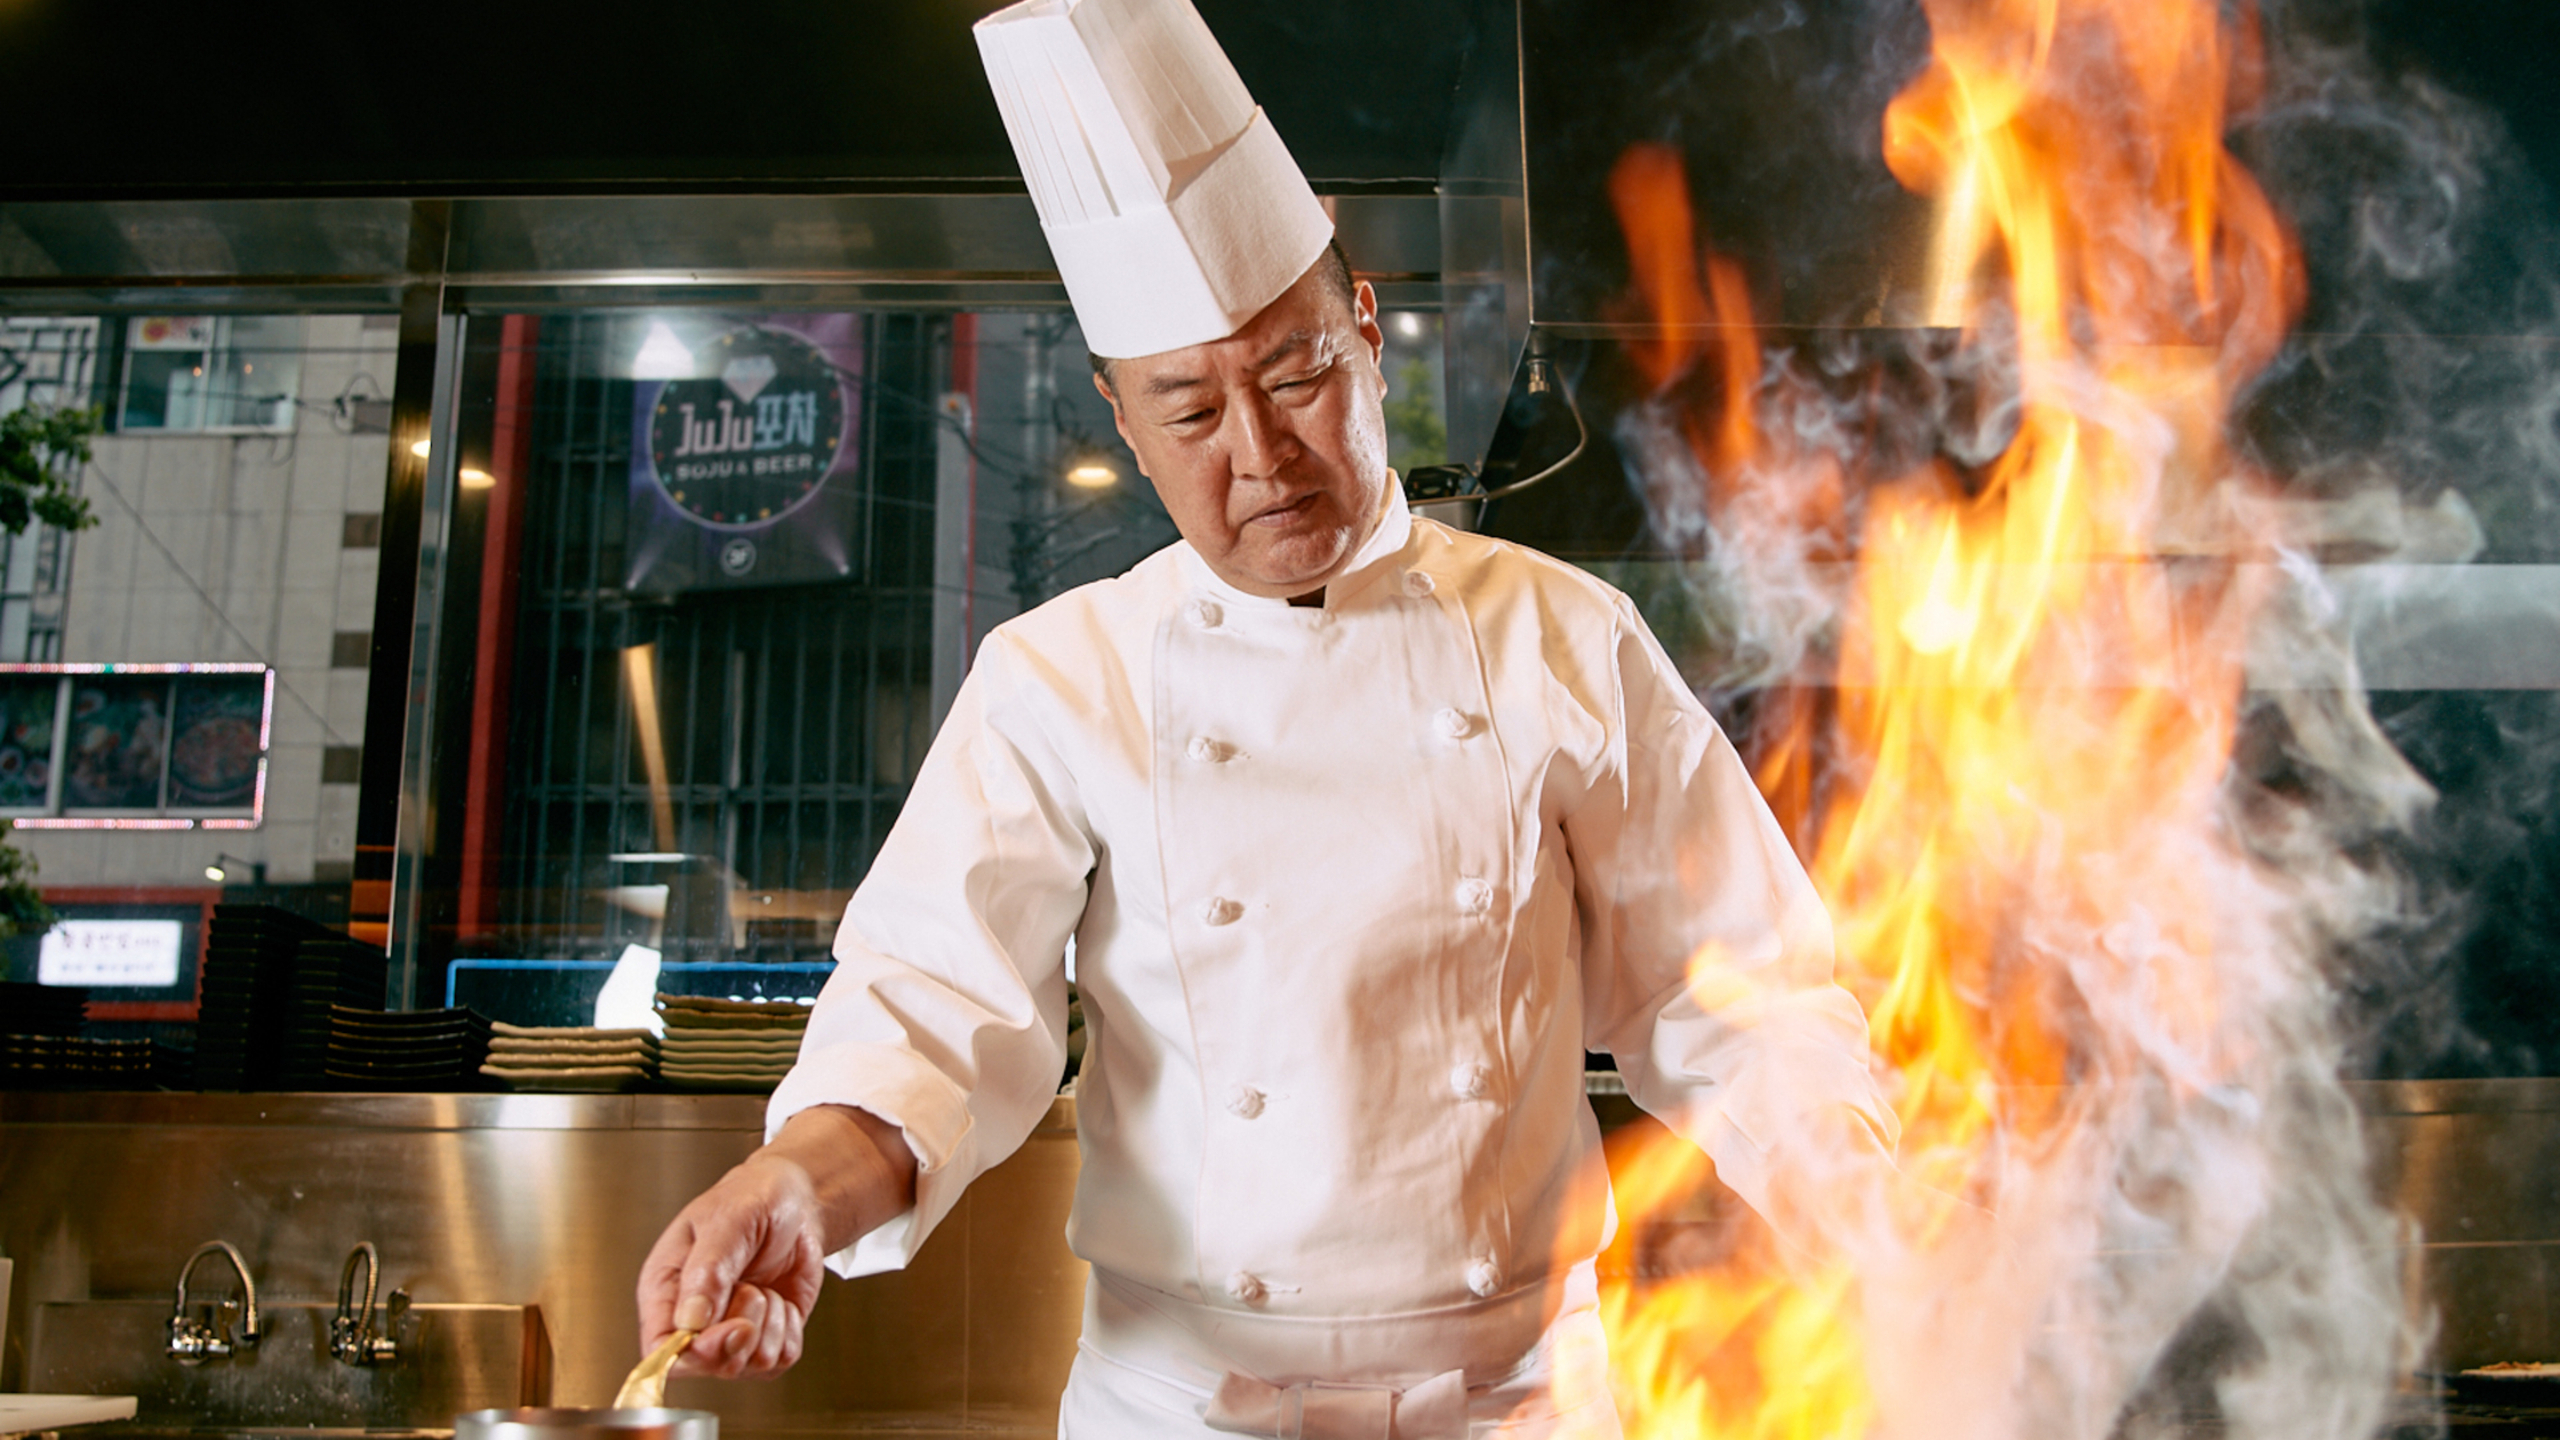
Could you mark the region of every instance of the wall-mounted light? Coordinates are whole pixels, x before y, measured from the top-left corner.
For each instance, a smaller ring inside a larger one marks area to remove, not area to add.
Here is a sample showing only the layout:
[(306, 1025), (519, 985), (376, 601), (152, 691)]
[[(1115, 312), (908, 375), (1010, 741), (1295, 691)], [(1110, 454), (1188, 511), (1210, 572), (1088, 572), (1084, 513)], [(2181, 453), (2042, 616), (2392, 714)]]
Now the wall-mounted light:
[(1116, 484), (1120, 478), (1117, 469), (1097, 459), (1082, 459), (1072, 464), (1065, 473), (1068, 484), (1085, 489), (1102, 489)]
[(431, 441), (427, 439), (421, 439), (411, 444), (410, 453), (421, 459), (427, 459), (431, 453)]
[(495, 479), (490, 473), (479, 469), (465, 468), (460, 471), (458, 477), (461, 487), (467, 490), (483, 490), (491, 488), (495, 485)]
[(1395, 324), (1399, 334), (1408, 339), (1420, 338), (1424, 331), (1424, 319), (1420, 314), (1408, 311), (1398, 313), (1395, 317)]
[(246, 875), (248, 884), (255, 886), (265, 885), (265, 863), (243, 860), (223, 852), (204, 868), (204, 874), (207, 880), (218, 884), (237, 883), (236, 877)]
[(634, 360), (632, 374), (635, 380), (670, 380), (692, 378), (695, 368), (694, 356), (665, 321), (653, 322)]

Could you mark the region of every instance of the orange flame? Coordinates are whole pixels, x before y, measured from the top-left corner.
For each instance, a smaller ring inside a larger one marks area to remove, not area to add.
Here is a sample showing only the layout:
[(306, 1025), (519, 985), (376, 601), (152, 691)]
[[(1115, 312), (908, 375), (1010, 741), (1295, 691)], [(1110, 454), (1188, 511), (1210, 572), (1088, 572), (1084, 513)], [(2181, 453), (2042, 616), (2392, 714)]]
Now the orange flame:
[[(2243, 473), (2223, 443), (2229, 397), (2275, 353), (2302, 295), (2286, 229), (2221, 138), (2257, 83), (2256, 32), (2206, 0), (1928, 0), (1934, 63), (1887, 111), (1883, 151), (1896, 176), (1939, 207), (1926, 310), (1972, 344), (2014, 347), (2019, 425), (2004, 453), (1973, 476), (1940, 461), (1867, 491), (1833, 674), (1768, 696), (1754, 725), (1755, 775), (1800, 844), (1837, 924), (1841, 977), (1863, 1000), (1905, 1125), (1904, 1172), (1997, 1209), (2029, 1192), (2090, 1120), (2074, 1088), (2153, 1064), (2095, 1018), (2096, 996), (2127, 987), (2150, 995), (2155, 1047), (2198, 1057), (2187, 1087), (2215, 1081), (2222, 988), (2214, 897), (2193, 858), (2211, 836), (2241, 695), (2241, 643), (2255, 600), (2233, 562), (2261, 551)], [(1791, 1274), (1764, 1230), (1701, 1218), (1703, 1160), (1659, 1131), (1612, 1154), (1624, 1228), (1603, 1266), (1614, 1384), (1629, 1437), (1801, 1440), (1867, 1436), (1880, 1422), (1870, 1356), (1914, 1337), (1872, 1334), (1847, 1260)], [(1805, 538), (1838, 520), (1836, 457), (1800, 452), (1754, 421), (1766, 385), (1740, 269), (1698, 248), (1679, 156), (1639, 145), (1610, 176), (1640, 302), (1658, 330), (1629, 353), (1656, 392), (1709, 395), (1683, 420), (1720, 526), (1778, 521)], [(1663, 1236), (1689, 1236), (1689, 1253), (1663, 1264)]]

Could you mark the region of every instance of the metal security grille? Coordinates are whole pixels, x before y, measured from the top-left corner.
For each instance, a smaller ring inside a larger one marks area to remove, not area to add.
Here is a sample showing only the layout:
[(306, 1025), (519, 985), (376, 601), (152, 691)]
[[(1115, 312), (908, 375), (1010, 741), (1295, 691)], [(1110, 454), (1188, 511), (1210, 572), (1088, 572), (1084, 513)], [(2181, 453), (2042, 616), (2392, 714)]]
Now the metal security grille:
[[(0, 317), (0, 413), (24, 404), (44, 407), (89, 405), (99, 401), (101, 323), (96, 317)], [(0, 661), (59, 661), (72, 549), (71, 537), (39, 523), (17, 536), (0, 536)]]
[[(547, 318), (542, 327), (519, 601), (503, 842), (511, 873), (500, 919), (516, 954), (608, 959), (627, 943), (656, 944), (669, 960), (822, 960), (845, 896), (861, 877), (902, 804), (929, 739), (936, 394), (947, 355), (947, 319), (888, 314), (865, 317), (868, 370), (854, 397), (861, 410), (860, 549), (850, 582), (645, 598), (623, 590), (635, 385), (614, 361), (635, 349), (629, 316)], [(664, 885), (664, 914), (649, 916), (650, 888)]]

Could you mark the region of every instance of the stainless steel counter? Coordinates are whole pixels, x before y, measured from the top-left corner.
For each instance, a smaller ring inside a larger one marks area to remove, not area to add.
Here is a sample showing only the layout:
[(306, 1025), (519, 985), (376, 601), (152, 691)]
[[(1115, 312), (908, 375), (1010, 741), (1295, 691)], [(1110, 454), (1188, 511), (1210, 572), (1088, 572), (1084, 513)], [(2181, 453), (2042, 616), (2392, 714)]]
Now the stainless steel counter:
[[(24, 1388), (47, 1305), (166, 1301), (180, 1261), (199, 1241), (220, 1237), (239, 1245), (273, 1303), (329, 1300), (348, 1247), (369, 1238), (382, 1248), (385, 1277), (430, 1305), (537, 1307), (554, 1358), (553, 1399), (600, 1404), (637, 1353), (630, 1289), (642, 1256), (669, 1215), (756, 1144), (764, 1105), (756, 1096), (12, 1094), (0, 1094), (0, 1250), (18, 1261), (0, 1387)], [(1055, 1400), (1074, 1352), (1084, 1271), (1062, 1241), (1077, 1163), (1073, 1099), (1059, 1099), (1022, 1152), (979, 1182), (907, 1272), (828, 1285), (811, 1323), (807, 1363), (769, 1385), (677, 1381), (670, 1402), (716, 1410), (734, 1436), (894, 1430), (904, 1434), (1054, 1434)], [(2366, 1115), (2376, 1184), (2411, 1221), (2410, 1300), (2437, 1315), (2436, 1369), (2560, 1355), (2560, 1080), (2374, 1083), (2350, 1087)], [(1652, 1124), (1603, 1082), (1592, 1097), (1604, 1128)], [(384, 1413), (369, 1424), (420, 1423)]]
[[(551, 1396), (561, 1403), (604, 1404), (638, 1353), (632, 1289), (640, 1262), (668, 1217), (758, 1143), (764, 1102), (743, 1096), (8, 1094), (0, 1095), (0, 1250), (18, 1261), (0, 1387), (24, 1388), (32, 1372), (106, 1374), (126, 1356), (44, 1354), (48, 1306), (58, 1335), (101, 1333), (101, 1302), (153, 1302), (163, 1315), (181, 1262), (201, 1240), (227, 1238), (247, 1257), (267, 1306), (334, 1300), (341, 1262), (361, 1239), (381, 1247), (384, 1291), (405, 1285), (422, 1305), (537, 1307), (553, 1358)], [(1061, 1099), (1020, 1153), (976, 1184), (906, 1272), (829, 1285), (811, 1320), (807, 1362), (775, 1383), (674, 1382), (668, 1402), (717, 1410), (732, 1434), (866, 1431), (1054, 1434), (1055, 1403), (1075, 1348), (1084, 1271), (1062, 1239), (1077, 1161), (1072, 1100)], [(386, 1385), (371, 1425), (435, 1425)], [(147, 1371), (171, 1365), (152, 1348), (128, 1362)], [(199, 1417), (144, 1414), (145, 1424), (184, 1425)], [(263, 1367), (294, 1360), (280, 1349), (258, 1357)], [(472, 1403), (514, 1404), (512, 1392)]]

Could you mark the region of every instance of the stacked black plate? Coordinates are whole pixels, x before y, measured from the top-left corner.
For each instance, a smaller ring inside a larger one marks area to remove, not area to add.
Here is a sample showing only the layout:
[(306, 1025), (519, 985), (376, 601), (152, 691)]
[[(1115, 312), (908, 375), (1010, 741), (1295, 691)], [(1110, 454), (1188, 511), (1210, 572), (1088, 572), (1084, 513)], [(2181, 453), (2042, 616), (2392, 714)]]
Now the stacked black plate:
[(13, 1089), (68, 1088), (79, 1084), (85, 1070), (84, 1042), (78, 1038), (85, 1018), (87, 992), (83, 989), (18, 982), (0, 983), (0, 1086)]
[(207, 1090), (318, 1088), (329, 1085), (334, 1007), (380, 1007), (386, 962), (382, 952), (290, 912), (271, 906), (217, 905), (211, 923), (204, 963), (197, 1049), (197, 1084)]
[(119, 1041), (83, 1038), (87, 993), (84, 989), (0, 981), (0, 1089), (152, 1089), (184, 1084), (189, 1076), (189, 1057), (172, 1047), (146, 1039)]
[(85, 1018), (88, 992), (83, 988), (44, 985), (24, 982), (0, 982), (0, 1034), (15, 1036), (43, 1036), (66, 1037), (80, 1035)]
[(335, 932), (323, 931), (299, 941), (290, 990), (291, 1019), (280, 1066), (279, 1085), (291, 1089), (334, 1088), (328, 1070), (331, 1044), (336, 1032), (336, 1015), (342, 1011), (379, 1012), (383, 1004), (387, 961), (382, 951)]
[(490, 1089), (492, 1083), (478, 1073), (489, 1053), (491, 1022), (468, 1008), (388, 1013), (339, 1007), (333, 1010), (325, 1067), (326, 1082), (331, 1088), (412, 1091)]

